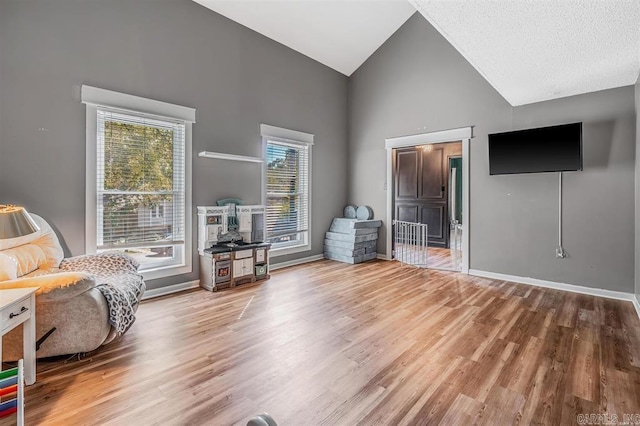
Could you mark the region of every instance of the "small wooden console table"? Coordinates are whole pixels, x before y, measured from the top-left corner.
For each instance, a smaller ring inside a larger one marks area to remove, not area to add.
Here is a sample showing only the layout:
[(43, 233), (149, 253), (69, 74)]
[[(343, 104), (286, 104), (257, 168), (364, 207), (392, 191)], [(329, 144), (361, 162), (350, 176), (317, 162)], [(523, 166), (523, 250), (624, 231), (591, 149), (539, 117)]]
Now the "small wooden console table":
[[(18, 289), (8, 289), (0, 290), (0, 326), (3, 336), (17, 326), (23, 323), (23, 350), (25, 381), (28, 386), (36, 382), (36, 347), (35, 324), (35, 294), (38, 288), (20, 288)], [(2, 343), (0, 338), (0, 360), (2, 360)]]

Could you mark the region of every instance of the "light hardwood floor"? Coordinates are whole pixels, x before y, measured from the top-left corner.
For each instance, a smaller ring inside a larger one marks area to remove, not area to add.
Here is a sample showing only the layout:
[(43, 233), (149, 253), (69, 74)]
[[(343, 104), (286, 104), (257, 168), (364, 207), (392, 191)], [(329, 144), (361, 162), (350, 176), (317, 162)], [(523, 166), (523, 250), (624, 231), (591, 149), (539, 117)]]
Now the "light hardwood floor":
[(244, 424), (250, 416), (267, 410), (281, 425), (430, 424), (575, 424), (578, 413), (640, 414), (640, 321), (630, 303), (438, 271), (419, 270), (392, 262), (378, 261), (352, 266), (326, 260), (274, 272), (270, 282), (213, 293), (197, 290), (144, 302), (139, 310), (137, 322), (123, 339), (77, 361), (39, 362), (37, 383), (26, 390), (26, 424), (103, 424), (126, 425), (167, 424), (211, 425)]
[(457, 253), (460, 258), (459, 263), (454, 262), (452, 253), (452, 249), (443, 248), (435, 247), (428, 247), (428, 264), (429, 268), (456, 271), (456, 269), (460, 271), (461, 257), (461, 253), (459, 250)]

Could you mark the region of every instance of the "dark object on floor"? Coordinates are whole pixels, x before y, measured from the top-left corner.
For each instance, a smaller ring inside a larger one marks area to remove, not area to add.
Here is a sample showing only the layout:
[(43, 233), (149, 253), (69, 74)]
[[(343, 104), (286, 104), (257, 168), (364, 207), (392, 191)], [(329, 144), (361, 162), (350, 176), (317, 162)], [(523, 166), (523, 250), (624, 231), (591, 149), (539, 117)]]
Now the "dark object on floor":
[(39, 339), (37, 340), (36, 345), (36, 351), (40, 349), (40, 347), (44, 342), (56, 329), (56, 327), (53, 327), (48, 331)]
[(277, 426), (277, 423), (275, 421), (269, 414), (265, 413), (261, 413), (249, 420), (249, 421), (246, 426)]

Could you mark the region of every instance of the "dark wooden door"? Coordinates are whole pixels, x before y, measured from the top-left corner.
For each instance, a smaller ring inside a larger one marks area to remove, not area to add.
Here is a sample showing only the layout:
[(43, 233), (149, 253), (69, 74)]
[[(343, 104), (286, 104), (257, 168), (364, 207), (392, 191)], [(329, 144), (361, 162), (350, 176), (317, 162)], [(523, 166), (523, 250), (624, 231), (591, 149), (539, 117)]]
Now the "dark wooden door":
[(449, 224), (447, 218), (448, 198), (448, 160), (445, 154), (445, 146), (432, 145), (431, 149), (427, 150), (417, 147), (398, 149), (396, 154), (394, 192), (394, 208), (395, 218), (398, 220), (428, 224), (428, 246), (449, 247)]

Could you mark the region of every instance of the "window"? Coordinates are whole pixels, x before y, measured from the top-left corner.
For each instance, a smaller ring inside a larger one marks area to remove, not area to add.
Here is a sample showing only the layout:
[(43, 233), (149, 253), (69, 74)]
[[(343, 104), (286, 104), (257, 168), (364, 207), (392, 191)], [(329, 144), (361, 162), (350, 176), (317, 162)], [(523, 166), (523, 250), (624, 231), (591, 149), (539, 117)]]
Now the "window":
[[(83, 86), (83, 102), (87, 103), (87, 189), (87, 252), (121, 252), (131, 255), (140, 263), (140, 270), (146, 279), (191, 272), (190, 230), (190, 172), (190, 131), (191, 121), (157, 114), (163, 108), (173, 113), (170, 107), (184, 108), (149, 100)], [(91, 104), (103, 92), (107, 92), (105, 98), (113, 102), (105, 106), (103, 102)]]
[(164, 216), (164, 207), (165, 206), (156, 204), (155, 207), (152, 208), (150, 212), (151, 216), (151, 218), (158, 219), (162, 219)]
[[(283, 133), (290, 138), (266, 135), (263, 127), (263, 135), (266, 147), (266, 224), (267, 240), (273, 244), (273, 252), (277, 255), (293, 253), (310, 249), (310, 203), (311, 151), (312, 143), (308, 142), (309, 137), (302, 140), (291, 140), (291, 136), (307, 135), (300, 132), (287, 131), (297, 134), (292, 134)], [(270, 134), (283, 134), (271, 130)], [(270, 128), (285, 131), (286, 129)]]

